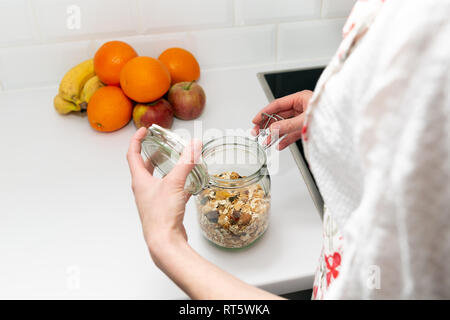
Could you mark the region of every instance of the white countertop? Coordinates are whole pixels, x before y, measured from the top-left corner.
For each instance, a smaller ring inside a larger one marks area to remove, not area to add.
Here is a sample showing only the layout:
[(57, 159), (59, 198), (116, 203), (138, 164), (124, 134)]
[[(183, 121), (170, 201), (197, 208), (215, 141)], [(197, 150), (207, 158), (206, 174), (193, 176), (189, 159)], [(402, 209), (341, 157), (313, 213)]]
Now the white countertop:
[[(60, 116), (53, 110), (52, 99), (58, 89), (54, 87), (0, 93), (0, 139), (2, 148), (0, 166), (0, 299), (21, 298), (56, 299), (178, 299), (187, 297), (152, 262), (145, 245), (130, 185), (130, 178), (125, 156), (130, 138), (135, 131), (133, 124), (111, 134), (98, 133), (90, 128), (87, 119), (75, 115)], [(190, 243), (202, 256), (247, 282), (278, 294), (311, 288), (321, 246), (321, 221), (289, 149), (280, 154), (280, 171), (272, 176), (272, 205), (270, 226), (262, 238), (249, 248), (235, 251), (223, 250), (212, 245), (200, 234), (193, 199), (187, 205), (185, 223)], [(207, 106), (201, 118), (204, 128), (249, 128), (251, 117), (268, 102), (256, 77), (256, 72), (275, 69), (268, 66), (203, 72), (200, 83), (207, 94)], [(185, 128), (191, 131), (194, 123), (175, 120), (173, 128)]]

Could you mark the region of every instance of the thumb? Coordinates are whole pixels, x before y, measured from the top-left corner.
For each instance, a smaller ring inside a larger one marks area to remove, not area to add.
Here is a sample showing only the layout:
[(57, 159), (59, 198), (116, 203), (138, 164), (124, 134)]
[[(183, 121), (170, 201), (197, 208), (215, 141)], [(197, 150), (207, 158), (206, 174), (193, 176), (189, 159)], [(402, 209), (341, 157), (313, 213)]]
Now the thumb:
[(187, 145), (183, 151), (181, 156), (177, 164), (171, 171), (167, 176), (167, 178), (176, 184), (184, 187), (185, 182), (189, 174), (193, 168), (198, 162), (199, 158), (200, 158), (202, 149), (202, 145), (201, 141), (194, 139)]

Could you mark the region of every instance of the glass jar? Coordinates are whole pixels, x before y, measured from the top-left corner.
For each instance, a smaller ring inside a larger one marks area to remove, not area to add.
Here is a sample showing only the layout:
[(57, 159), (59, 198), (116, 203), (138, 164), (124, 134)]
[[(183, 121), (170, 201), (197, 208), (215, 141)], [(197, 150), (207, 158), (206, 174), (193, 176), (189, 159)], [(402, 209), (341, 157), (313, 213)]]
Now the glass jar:
[[(205, 237), (212, 242), (220, 246), (228, 248), (240, 248), (250, 245), (264, 233), (268, 226), (270, 206), (270, 178), (267, 168), (267, 157), (264, 149), (257, 141), (249, 138), (237, 136), (228, 136), (214, 139), (204, 144), (200, 161), (195, 166), (186, 180), (185, 190), (195, 195), (199, 225)], [(164, 176), (170, 172), (177, 162), (185, 145), (185, 141), (172, 132), (153, 124), (149, 129), (146, 137), (142, 142), (142, 149), (147, 158), (151, 161), (154, 167)]]

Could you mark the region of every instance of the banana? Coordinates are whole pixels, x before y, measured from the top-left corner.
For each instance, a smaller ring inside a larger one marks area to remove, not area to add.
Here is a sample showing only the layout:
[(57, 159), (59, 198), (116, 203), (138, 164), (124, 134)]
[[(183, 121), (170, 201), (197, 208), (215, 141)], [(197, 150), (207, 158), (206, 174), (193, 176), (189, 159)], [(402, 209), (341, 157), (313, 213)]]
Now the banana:
[(80, 96), (80, 100), (82, 101), (80, 104), (81, 109), (85, 110), (93, 94), (99, 89), (105, 86), (100, 80), (98, 76), (94, 76), (87, 81), (82, 90)]
[(54, 97), (54, 106), (57, 112), (61, 114), (67, 114), (73, 111), (79, 111), (81, 110), (80, 106), (70, 101), (68, 101), (63, 98), (62, 98), (59, 94)]
[(93, 59), (89, 59), (79, 64), (68, 71), (63, 78), (60, 84), (59, 89), (59, 94), (64, 100), (75, 102), (73, 103), (77, 104), (83, 103), (80, 99), (80, 95), (83, 88), (86, 82), (95, 75)]

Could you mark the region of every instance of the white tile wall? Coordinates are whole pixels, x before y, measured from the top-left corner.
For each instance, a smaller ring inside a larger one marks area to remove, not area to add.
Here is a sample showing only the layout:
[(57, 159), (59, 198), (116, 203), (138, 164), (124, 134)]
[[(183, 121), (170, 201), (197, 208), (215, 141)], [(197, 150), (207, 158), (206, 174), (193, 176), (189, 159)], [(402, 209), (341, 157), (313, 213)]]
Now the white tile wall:
[(232, 1), (228, 0), (169, 0), (159, 1), (139, 0), (138, 4), (144, 30), (163, 29), (174, 29), (182, 27), (215, 26), (231, 26), (233, 22), (232, 9)]
[[(196, 56), (203, 70), (236, 66), (290, 63), (294, 61), (300, 64), (306, 61), (329, 58), (334, 52), (340, 40), (344, 17), (350, 10), (353, 1), (346, 0), (135, 0), (0, 0), (0, 82), (5, 90), (56, 84), (70, 67), (83, 60), (93, 56), (97, 48), (107, 40), (118, 39), (130, 43), (140, 55), (157, 56), (166, 48), (176, 46), (188, 49)], [(80, 10), (80, 29), (71, 29), (67, 27), (68, 20), (74, 22), (74, 14), (67, 11), (69, 6), (77, 6)]]
[(89, 40), (69, 43), (31, 46), (27, 47), (14, 47), (0, 50), (0, 75), (2, 84), (6, 90), (49, 85), (58, 83), (69, 69), (75, 65), (91, 57), (89, 54)]
[(239, 0), (235, 0), (236, 23), (239, 25), (278, 21), (281, 19), (286, 20), (299, 20), (315, 18), (320, 16), (320, 8), (321, 2), (314, 0)]
[(329, 18), (340, 17), (347, 17), (349, 14), (356, 0), (323, 0), (322, 12), (322, 16), (325, 17)]
[(275, 58), (275, 33), (276, 29), (274, 25), (265, 25), (265, 26), (233, 28), (195, 32), (191, 34), (191, 40), (195, 49), (199, 63), (202, 68), (210, 68), (267, 63), (273, 62)]
[(24, 43), (30, 43), (35, 39), (33, 29), (31, 9), (27, 0), (2, 0), (0, 3), (0, 47)]
[[(40, 30), (42, 37), (46, 40), (54, 40), (77, 39), (85, 37), (88, 35), (100, 35), (110, 33), (114, 33), (119, 35), (136, 33), (138, 25), (136, 6), (130, 5), (130, 0), (32, 0)], [(72, 6), (78, 7), (80, 20), (79, 29), (72, 23), (76, 21), (77, 11), (68, 11)]]
[(285, 60), (301, 60), (316, 59), (330, 57), (335, 53), (341, 40), (342, 28), (346, 19), (334, 19), (332, 20), (320, 20), (303, 22), (280, 24), (278, 38), (278, 59), (282, 61)]

